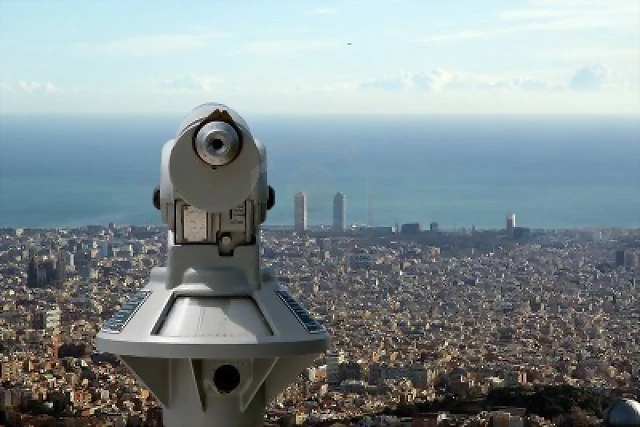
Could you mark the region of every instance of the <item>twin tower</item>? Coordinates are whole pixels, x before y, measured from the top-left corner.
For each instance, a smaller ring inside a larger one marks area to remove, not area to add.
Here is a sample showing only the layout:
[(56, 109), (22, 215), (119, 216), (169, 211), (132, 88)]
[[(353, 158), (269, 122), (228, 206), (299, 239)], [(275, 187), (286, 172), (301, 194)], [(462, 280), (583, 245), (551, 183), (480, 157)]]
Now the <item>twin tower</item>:
[[(294, 231), (298, 233), (304, 232), (307, 228), (307, 195), (303, 192), (299, 192), (294, 197)], [(335, 194), (333, 201), (333, 229), (336, 231), (344, 231), (346, 226), (346, 198), (344, 194), (340, 192)]]

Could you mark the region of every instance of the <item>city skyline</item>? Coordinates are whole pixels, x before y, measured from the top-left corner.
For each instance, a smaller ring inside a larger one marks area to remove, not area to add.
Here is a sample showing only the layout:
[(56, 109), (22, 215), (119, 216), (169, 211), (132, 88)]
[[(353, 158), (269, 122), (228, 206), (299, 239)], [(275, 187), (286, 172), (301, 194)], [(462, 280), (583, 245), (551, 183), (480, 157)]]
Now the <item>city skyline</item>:
[[(298, 232), (303, 232), (311, 225), (315, 227), (323, 227), (330, 226), (333, 231), (345, 231), (346, 228), (361, 225), (356, 222), (348, 223), (347, 218), (346, 195), (340, 191), (336, 192), (332, 200), (332, 215), (330, 224), (322, 222), (310, 223), (308, 209), (309, 197), (306, 191), (298, 191), (293, 198), (293, 210), (292, 219), (293, 229)], [(509, 235), (513, 235), (514, 229), (518, 228), (522, 229), (528, 227), (517, 227), (515, 219), (516, 216), (514, 212), (508, 212), (506, 215), (505, 229)], [(430, 231), (438, 231), (439, 227), (437, 222), (415, 220), (417, 221), (407, 222), (402, 224), (418, 224), (419, 227), (428, 222)], [(372, 207), (368, 215), (366, 226), (373, 227), (372, 219), (373, 215)], [(393, 224), (380, 224), (381, 227), (390, 227), (399, 226), (397, 222)], [(475, 225), (470, 225), (472, 230), (476, 229)], [(454, 230), (459, 229), (455, 225)], [(466, 229), (462, 225), (460, 229)], [(497, 230), (489, 228), (488, 230)]]
[[(428, 2), (418, 0), (334, 1), (296, 2), (292, 1), (246, 2), (250, 7), (239, 8), (236, 3), (196, 2), (189, 9), (174, 1), (159, 1), (150, 9), (146, 4), (117, 1), (103, 3), (1, 0), (0, 11), (0, 113), (173, 113), (214, 98), (248, 112), (288, 114), (351, 113), (387, 113), (391, 104), (396, 114), (458, 113), (569, 114), (640, 114), (640, 47), (639, 2), (624, 0), (530, 0), (510, 3), (475, 0)], [(363, 16), (378, 25), (362, 25)]]

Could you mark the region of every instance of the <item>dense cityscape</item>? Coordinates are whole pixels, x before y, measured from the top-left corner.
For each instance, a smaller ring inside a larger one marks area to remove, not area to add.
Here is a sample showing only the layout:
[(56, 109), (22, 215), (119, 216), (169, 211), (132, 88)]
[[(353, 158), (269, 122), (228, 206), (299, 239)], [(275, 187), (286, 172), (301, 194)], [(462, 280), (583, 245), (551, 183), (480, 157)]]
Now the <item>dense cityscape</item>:
[(640, 0), (346, 0), (164, 1), (0, 0), (0, 427), (640, 427)]
[[(536, 230), (515, 226), (515, 214), (508, 214), (504, 230), (442, 230), (433, 222), (424, 231), (419, 223), (385, 227), (349, 227), (346, 223), (345, 195), (336, 194), (333, 227), (308, 227), (305, 194), (295, 195), (294, 228), (263, 228), (261, 253), (263, 265), (276, 270), (280, 280), (331, 333), (331, 347), (268, 407), (266, 425), (455, 426), (536, 426), (601, 425), (607, 406), (618, 404), (633, 406), (640, 395), (640, 229)], [(1, 229), (0, 234), (0, 378), (0, 425), (19, 426), (145, 426), (161, 425), (162, 413), (156, 400), (113, 355), (98, 352), (93, 341), (100, 328), (126, 301), (130, 293), (146, 285), (150, 269), (166, 262), (165, 228), (108, 224), (71, 229)]]

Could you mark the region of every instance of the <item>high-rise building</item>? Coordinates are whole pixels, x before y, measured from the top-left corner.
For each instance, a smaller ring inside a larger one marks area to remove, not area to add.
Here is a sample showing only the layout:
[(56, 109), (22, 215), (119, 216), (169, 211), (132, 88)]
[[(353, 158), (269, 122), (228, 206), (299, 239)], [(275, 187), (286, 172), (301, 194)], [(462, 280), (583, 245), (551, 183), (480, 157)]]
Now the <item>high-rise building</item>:
[(307, 205), (306, 194), (303, 192), (298, 192), (294, 197), (294, 230), (299, 233), (304, 232), (307, 228)]
[(36, 317), (36, 324), (34, 325), (36, 329), (56, 330), (60, 327), (61, 317), (61, 312), (59, 308), (52, 309), (39, 311)]
[(338, 384), (342, 381), (340, 369), (341, 365), (345, 360), (345, 355), (343, 351), (333, 351), (327, 355), (327, 382), (330, 384)]
[(64, 280), (64, 269), (59, 267), (59, 260), (52, 256), (34, 256), (29, 259), (27, 267), (27, 286), (31, 288), (43, 288)]
[(336, 231), (344, 231), (346, 226), (346, 198), (344, 194), (339, 192), (334, 196), (333, 205), (333, 229)]
[(513, 235), (514, 229), (516, 226), (516, 222), (515, 213), (512, 212), (507, 215), (506, 222), (506, 230), (508, 235)]
[(38, 257), (34, 255), (29, 257), (29, 260), (27, 268), (27, 286), (33, 288), (38, 287), (38, 277), (37, 275), (39, 267)]
[(633, 269), (637, 268), (640, 263), (638, 262), (640, 259), (640, 255), (634, 251), (630, 250), (617, 250), (615, 254), (615, 267), (624, 267), (628, 268)]
[(421, 227), (420, 223), (416, 222), (417, 223), (410, 223), (402, 224), (400, 234), (411, 235), (416, 235), (420, 233), (421, 231)]
[(638, 253), (634, 252), (627, 252), (629, 253), (625, 253), (625, 266), (628, 268), (634, 269), (638, 268), (639, 264), (638, 265), (638, 260), (640, 257)]

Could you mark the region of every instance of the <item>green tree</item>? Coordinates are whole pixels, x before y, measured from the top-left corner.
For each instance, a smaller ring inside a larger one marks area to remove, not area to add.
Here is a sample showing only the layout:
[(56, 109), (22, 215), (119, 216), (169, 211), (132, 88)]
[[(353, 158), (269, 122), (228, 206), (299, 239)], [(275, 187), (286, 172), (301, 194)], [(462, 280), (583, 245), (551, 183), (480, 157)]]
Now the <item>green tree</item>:
[(589, 420), (588, 415), (583, 409), (573, 406), (569, 412), (556, 418), (556, 425), (559, 427), (590, 427), (593, 425)]

